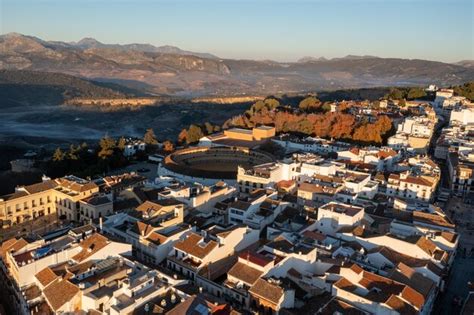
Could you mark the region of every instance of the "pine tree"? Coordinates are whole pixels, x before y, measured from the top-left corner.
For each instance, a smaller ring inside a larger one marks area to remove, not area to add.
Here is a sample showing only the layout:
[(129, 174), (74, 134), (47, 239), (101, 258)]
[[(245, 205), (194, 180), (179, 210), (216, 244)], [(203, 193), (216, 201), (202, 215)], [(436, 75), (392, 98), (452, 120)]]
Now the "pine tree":
[(54, 162), (63, 161), (65, 156), (65, 155), (62, 150), (58, 147), (55, 151), (52, 158)]
[(105, 136), (105, 137), (101, 139), (99, 143), (100, 149), (98, 153), (99, 158), (106, 159), (112, 156), (114, 152), (114, 149), (116, 146), (115, 140), (109, 137), (110, 136)]
[(143, 139), (145, 143), (145, 144), (150, 145), (154, 145), (158, 144), (158, 142), (155, 134), (152, 128), (148, 128), (150, 129), (147, 129)]
[(121, 137), (118, 142), (117, 144), (117, 148), (121, 150), (122, 151), (124, 151), (126, 145), (126, 141), (124, 137)]

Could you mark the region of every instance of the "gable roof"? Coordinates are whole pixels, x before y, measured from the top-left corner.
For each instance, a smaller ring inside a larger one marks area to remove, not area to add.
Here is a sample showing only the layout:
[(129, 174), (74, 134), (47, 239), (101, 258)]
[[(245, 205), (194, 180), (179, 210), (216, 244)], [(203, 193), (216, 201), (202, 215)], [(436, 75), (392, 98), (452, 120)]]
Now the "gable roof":
[(43, 290), (43, 293), (48, 303), (53, 311), (57, 311), (65, 304), (73, 299), (75, 295), (79, 293), (80, 289), (67, 280), (57, 281), (52, 283)]
[(82, 248), (82, 250), (71, 258), (78, 262), (80, 262), (93, 255), (103, 248), (109, 244), (109, 239), (106, 237), (98, 233), (95, 233), (84, 240), (80, 245)]
[(189, 254), (190, 255), (202, 259), (206, 257), (215, 247), (217, 247), (218, 243), (212, 240), (206, 243), (203, 242), (203, 237), (195, 233), (191, 233), (183, 240), (179, 241), (175, 243), (175, 248)]
[(35, 276), (44, 288), (54, 281), (59, 278), (52, 270), (51, 268), (47, 267), (46, 267), (35, 275)]
[(391, 297), (384, 303), (387, 305), (391, 308), (395, 310), (399, 313), (401, 314), (414, 315), (418, 314), (418, 313), (415, 308), (398, 297), (394, 295), (389, 296)]
[(278, 304), (284, 293), (284, 289), (275, 284), (271, 283), (264, 279), (259, 278), (250, 289), (249, 292), (252, 294), (271, 302), (274, 304)]
[(246, 264), (241, 262), (237, 262), (228, 272), (227, 274), (244, 282), (250, 286), (254, 284), (264, 272), (261, 271), (251, 267)]
[(9, 252), (15, 252), (21, 249), (29, 244), (27, 241), (22, 238), (18, 239), (12, 238), (2, 243), (0, 249), (0, 254), (2, 258), (4, 258), (6, 253)]
[(393, 270), (389, 276), (392, 279), (405, 284), (411, 287), (422, 294), (426, 299), (432, 290), (436, 285), (434, 281), (418, 272), (412, 268), (408, 266), (403, 263), (399, 263), (397, 267), (398, 270)]
[(42, 182), (26, 186), (23, 187), (23, 188), (28, 194), (32, 194), (48, 190), (56, 187), (57, 185), (57, 183), (53, 180), (47, 180)]

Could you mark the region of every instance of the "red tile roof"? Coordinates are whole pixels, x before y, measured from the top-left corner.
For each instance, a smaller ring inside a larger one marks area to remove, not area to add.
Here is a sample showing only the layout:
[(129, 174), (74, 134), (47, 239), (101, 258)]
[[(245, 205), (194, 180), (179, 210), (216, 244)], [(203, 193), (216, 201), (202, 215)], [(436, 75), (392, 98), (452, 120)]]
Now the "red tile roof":
[(203, 241), (203, 237), (195, 233), (191, 233), (183, 240), (176, 243), (174, 247), (177, 249), (189, 254), (189, 255), (194, 256), (201, 259), (205, 258), (213, 249), (217, 247), (218, 243), (212, 240), (206, 243), (202, 242)]

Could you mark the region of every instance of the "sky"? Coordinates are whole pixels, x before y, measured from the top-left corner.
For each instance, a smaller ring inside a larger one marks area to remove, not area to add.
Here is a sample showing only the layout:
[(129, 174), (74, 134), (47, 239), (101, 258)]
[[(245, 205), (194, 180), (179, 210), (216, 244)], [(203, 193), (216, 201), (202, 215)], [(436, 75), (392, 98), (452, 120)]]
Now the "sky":
[(199, 1), (194, 0), (0, 0), (0, 33), (16, 32), (39, 37), (46, 40), (77, 41), (85, 37), (92, 37), (104, 43), (149, 43), (155, 45), (172, 45), (188, 50), (199, 52), (209, 52), (223, 58), (248, 59), (269, 59), (281, 61), (294, 61), (305, 56), (333, 58), (348, 55), (374, 55), (382, 57), (413, 58), (453, 62), (474, 58), (474, 0), (293, 0), (246, 0), (242, 1), (216, 0)]

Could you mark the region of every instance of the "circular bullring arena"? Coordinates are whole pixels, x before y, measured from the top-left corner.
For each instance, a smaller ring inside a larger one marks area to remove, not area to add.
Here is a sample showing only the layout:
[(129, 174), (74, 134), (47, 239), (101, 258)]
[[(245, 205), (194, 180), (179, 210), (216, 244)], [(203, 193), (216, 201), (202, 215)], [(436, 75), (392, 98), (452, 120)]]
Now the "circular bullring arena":
[(240, 147), (193, 147), (179, 150), (165, 157), (161, 166), (163, 175), (180, 176), (184, 177), (210, 179), (223, 179), (236, 180), (238, 165), (245, 168), (274, 161), (274, 157), (270, 154), (263, 152)]

